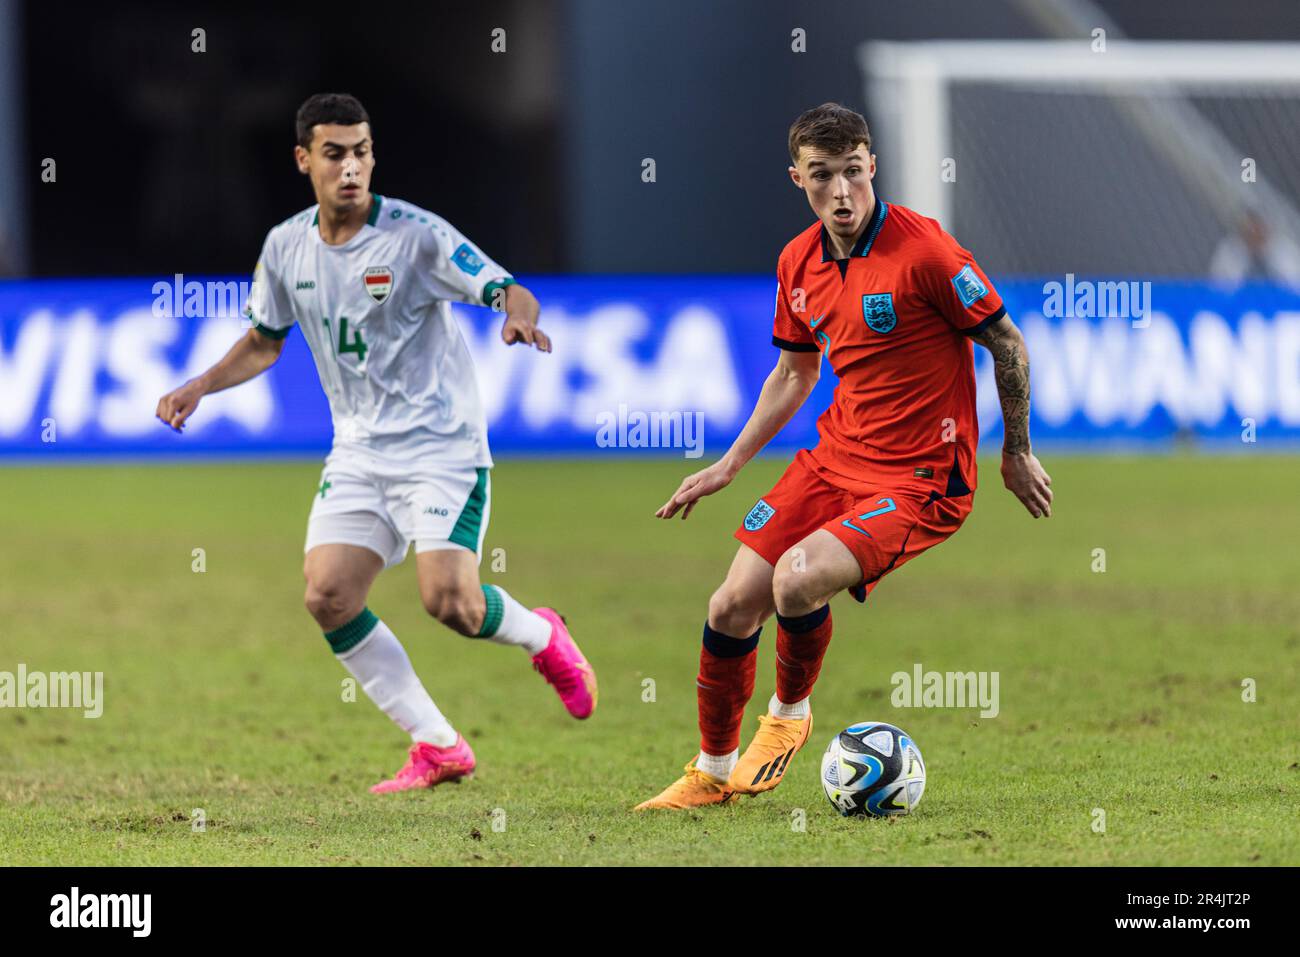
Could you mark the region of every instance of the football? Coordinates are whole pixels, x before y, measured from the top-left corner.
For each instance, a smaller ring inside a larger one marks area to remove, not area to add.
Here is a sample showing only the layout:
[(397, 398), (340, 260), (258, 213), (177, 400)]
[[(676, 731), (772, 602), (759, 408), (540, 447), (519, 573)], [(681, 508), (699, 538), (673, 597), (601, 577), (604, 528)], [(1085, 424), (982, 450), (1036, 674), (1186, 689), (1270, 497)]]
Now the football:
[(900, 728), (886, 723), (866, 722), (851, 725), (831, 740), (822, 758), (821, 781), (825, 792), (832, 805), (844, 816), (883, 817), (910, 813), (918, 805), (924, 791), (926, 775), (923, 759), (915, 742)]

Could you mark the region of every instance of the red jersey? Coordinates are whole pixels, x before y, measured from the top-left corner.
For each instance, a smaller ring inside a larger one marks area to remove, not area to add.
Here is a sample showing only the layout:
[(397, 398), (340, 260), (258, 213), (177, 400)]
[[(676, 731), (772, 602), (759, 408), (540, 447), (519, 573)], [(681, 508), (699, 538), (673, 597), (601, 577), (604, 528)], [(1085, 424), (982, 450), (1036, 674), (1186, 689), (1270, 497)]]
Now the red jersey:
[(818, 221), (790, 242), (779, 257), (773, 344), (788, 350), (823, 352), (840, 380), (831, 405), (818, 420), (819, 444), (809, 453), (819, 467), (850, 480), (917, 484), (947, 495), (959, 495), (976, 486), (975, 450), (979, 438), (971, 336), (1006, 314), (1000, 297), (973, 258), (935, 220), (877, 198), (876, 207), (847, 260), (834, 261), (824, 227)]

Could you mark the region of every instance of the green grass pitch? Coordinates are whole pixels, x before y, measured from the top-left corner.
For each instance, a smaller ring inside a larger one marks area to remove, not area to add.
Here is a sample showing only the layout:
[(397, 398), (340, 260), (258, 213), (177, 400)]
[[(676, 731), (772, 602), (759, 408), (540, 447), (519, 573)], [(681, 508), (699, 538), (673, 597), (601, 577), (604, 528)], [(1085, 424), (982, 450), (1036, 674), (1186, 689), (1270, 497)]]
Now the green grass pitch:
[[(1297, 459), (1277, 456), (1044, 457), (1057, 494), (1054, 518), (1035, 523), (1000, 485), (996, 460), (985, 458), (974, 513), (956, 537), (887, 578), (864, 609), (845, 597), (835, 600), (836, 632), (814, 698), (814, 736), (773, 793), (691, 814), (632, 815), (628, 809), (675, 778), (696, 748), (694, 677), (707, 598), (729, 565), (734, 525), (779, 474), (785, 459), (761, 459), (685, 521), (658, 522), (651, 515), (695, 463), (669, 459), (503, 460), (496, 469), (483, 575), (528, 602), (561, 609), (600, 674), (600, 707), (588, 723), (571, 721), (521, 651), (456, 637), (423, 614), (411, 560), (381, 576), (369, 604), (402, 638), (434, 699), (473, 743), (481, 766), (469, 783), (376, 798), (365, 789), (401, 764), (407, 741), (366, 699), (342, 701), (343, 672), (302, 606), (301, 545), (318, 463), (28, 467), (0, 469), (0, 670), (104, 671), (105, 713), (93, 721), (74, 711), (0, 709), (0, 855), (5, 864), (1178, 864), (1300, 864), (1300, 645)], [(917, 740), (928, 763), (928, 788), (916, 814), (889, 821), (840, 819), (817, 783), (820, 753), (835, 730), (867, 718), (899, 724)], [(890, 675), (920, 662), (926, 670), (999, 672), (1001, 713), (891, 707)], [(745, 720), (744, 742), (773, 687), (773, 627), (760, 645), (758, 688)], [(505, 571), (489, 570), (493, 549), (504, 549)], [(193, 549), (204, 548), (206, 571), (192, 571)], [(1105, 549), (1106, 572), (1093, 572), (1094, 549)], [(1257, 701), (1243, 701), (1243, 679), (1254, 679)]]

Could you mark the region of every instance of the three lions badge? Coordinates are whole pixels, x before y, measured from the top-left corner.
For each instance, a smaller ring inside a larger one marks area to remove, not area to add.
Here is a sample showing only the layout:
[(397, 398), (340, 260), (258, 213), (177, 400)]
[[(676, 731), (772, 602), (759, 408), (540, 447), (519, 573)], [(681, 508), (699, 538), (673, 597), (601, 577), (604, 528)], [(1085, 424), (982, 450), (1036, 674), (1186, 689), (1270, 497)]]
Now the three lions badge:
[(747, 515), (743, 524), (745, 530), (753, 532), (761, 529), (770, 519), (774, 515), (775, 509), (760, 499)]
[(892, 299), (892, 293), (862, 295), (862, 308), (865, 321), (869, 328), (880, 334), (886, 334), (893, 330), (897, 323), (897, 317)]
[(364, 276), (364, 283), (366, 291), (370, 298), (377, 303), (382, 303), (387, 299), (392, 289), (393, 281), (393, 274), (391, 268), (386, 266), (367, 267)]

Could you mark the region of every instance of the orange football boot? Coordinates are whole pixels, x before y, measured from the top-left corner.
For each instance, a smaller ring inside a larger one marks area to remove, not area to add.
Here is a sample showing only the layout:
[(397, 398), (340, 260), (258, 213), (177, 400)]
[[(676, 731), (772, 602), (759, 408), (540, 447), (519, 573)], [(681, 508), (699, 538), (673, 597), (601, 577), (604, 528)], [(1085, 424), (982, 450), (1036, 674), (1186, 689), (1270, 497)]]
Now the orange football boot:
[(784, 719), (765, 714), (759, 717), (759, 729), (732, 771), (727, 786), (739, 794), (755, 794), (775, 788), (780, 782), (793, 756), (807, 741), (812, 729), (812, 716), (802, 719)]
[(736, 800), (737, 796), (725, 781), (714, 777), (698, 769), (693, 758), (685, 767), (685, 774), (656, 796), (636, 806), (633, 811), (656, 809), (680, 810), (717, 804), (725, 804)]

